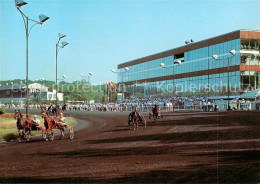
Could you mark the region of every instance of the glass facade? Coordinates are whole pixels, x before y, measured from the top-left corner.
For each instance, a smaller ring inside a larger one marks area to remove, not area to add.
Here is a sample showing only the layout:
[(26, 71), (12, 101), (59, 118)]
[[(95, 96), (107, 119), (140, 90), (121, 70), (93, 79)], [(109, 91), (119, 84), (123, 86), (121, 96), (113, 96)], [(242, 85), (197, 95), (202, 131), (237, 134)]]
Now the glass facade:
[(160, 77), (170, 75), (172, 75), (172, 71), (170, 68), (165, 70), (160, 67), (161, 62), (162, 63), (165, 63), (165, 66), (168, 66), (173, 65), (173, 56), (168, 57), (162, 58), (155, 60), (131, 66), (129, 66), (129, 70), (127, 73), (124, 68), (118, 70), (118, 81), (119, 83), (133, 81), (151, 78)]
[[(259, 88), (260, 84), (260, 76), (258, 71), (242, 71), (240, 66), (244, 65), (259, 66), (259, 50), (260, 40), (254, 39), (236, 39), (234, 40), (228, 41), (205, 47), (166, 57), (130, 66), (128, 66), (129, 70), (127, 71), (123, 68), (118, 69), (118, 83), (125, 84), (124, 90), (129, 93), (129, 96), (147, 97), (154, 96), (173, 96), (171, 95), (189, 96), (193, 95), (200, 96), (226, 96), (227, 91), (228, 82), (230, 86), (230, 95), (237, 95), (247, 91)], [(231, 49), (236, 51), (235, 56), (230, 53)], [(212, 57), (212, 55), (217, 55), (217, 60)], [(181, 64), (173, 64), (179, 61), (181, 61)], [(164, 67), (160, 66), (163, 62)], [(152, 80), (155, 82), (148, 82)]]

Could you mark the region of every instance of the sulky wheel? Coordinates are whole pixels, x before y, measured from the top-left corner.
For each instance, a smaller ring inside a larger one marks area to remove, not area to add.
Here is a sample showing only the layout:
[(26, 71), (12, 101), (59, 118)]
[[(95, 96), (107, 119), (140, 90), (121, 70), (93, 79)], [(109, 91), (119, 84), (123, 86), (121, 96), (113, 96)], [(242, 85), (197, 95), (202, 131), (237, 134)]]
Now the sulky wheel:
[(42, 131), (42, 137), (45, 141), (47, 137), (46, 132)]
[(70, 139), (73, 139), (74, 137), (74, 133), (70, 133)]
[(128, 126), (129, 124), (129, 130), (133, 129), (132, 128), (132, 122), (129, 122)]
[(53, 131), (50, 135), (50, 140), (53, 141), (54, 139), (54, 135)]
[(61, 134), (60, 139), (63, 139), (65, 135), (64, 133), (65, 132), (61, 130)]
[(50, 134), (47, 130), (46, 133), (46, 139), (44, 140), (49, 141), (50, 139)]
[(146, 120), (144, 118), (143, 122), (144, 120), (144, 128), (146, 128)]

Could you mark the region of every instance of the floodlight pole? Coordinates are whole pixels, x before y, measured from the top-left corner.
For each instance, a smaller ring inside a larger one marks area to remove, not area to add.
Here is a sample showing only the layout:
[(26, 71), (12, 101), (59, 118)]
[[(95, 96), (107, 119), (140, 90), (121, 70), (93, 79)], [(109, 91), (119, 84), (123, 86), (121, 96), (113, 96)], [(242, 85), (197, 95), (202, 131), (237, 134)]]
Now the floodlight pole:
[(60, 37), (56, 45), (56, 78), (55, 83), (56, 83), (55, 87), (56, 91), (56, 117), (58, 117), (58, 108), (57, 104), (58, 104), (57, 89), (57, 62), (58, 50), (58, 46), (60, 39)]
[(58, 115), (58, 98), (57, 94), (58, 88), (57, 79), (58, 81), (57, 77), (58, 73), (57, 69), (58, 71), (58, 63), (57, 65), (58, 61), (58, 56), (59, 48), (63, 48), (67, 45), (69, 44), (66, 42), (62, 42), (62, 44), (61, 42), (62, 46), (59, 45), (60, 40), (65, 37), (67, 36), (61, 33), (59, 33), (59, 39), (57, 43), (56, 44), (56, 81), (55, 79), (56, 86), (55, 84), (56, 88), (55, 86), (56, 92), (56, 118)]
[[(83, 79), (87, 78), (87, 82), (91, 92), (91, 87), (90, 78), (92, 77), (93, 73), (91, 72), (90, 71), (88, 76), (85, 76), (82, 74), (79, 75), (82, 77), (82, 82), (83, 80)], [(90, 101), (90, 96), (88, 91), (87, 100)]]
[(29, 108), (28, 109), (29, 97), (29, 93), (28, 84), (29, 86), (28, 81), (28, 36), (29, 38), (28, 31), (28, 17), (26, 16), (25, 15), (26, 19), (26, 27), (25, 25), (26, 29), (26, 118), (29, 118), (28, 114)]
[(228, 92), (227, 90), (228, 94), (228, 111), (230, 111), (230, 97), (229, 99), (230, 95), (230, 86), (229, 82), (230, 78), (229, 80), (230, 65), (230, 62), (232, 58), (231, 56), (229, 59), (228, 57), (228, 68), (227, 66), (228, 70)]
[(28, 107), (29, 96), (28, 81), (28, 39), (29, 35), (28, 28), (29, 21), (27, 20), (29, 20), (27, 16), (17, 7), (17, 9), (20, 13), (23, 19), (25, 28), (26, 36), (26, 118), (30, 117), (28, 115), (28, 110), (29, 112)]
[[(227, 88), (229, 89), (227, 89), (228, 95), (228, 105), (227, 109), (229, 112), (230, 108), (230, 98), (229, 100), (230, 94), (230, 88), (229, 90), (230, 86), (229, 81), (230, 81), (229, 77), (230, 67), (230, 63), (232, 59), (235, 55), (236, 51), (234, 50), (232, 50), (230, 51), (231, 57), (228, 57), (227, 60), (228, 60), (227, 65), (228, 73), (227, 71), (228, 75), (228, 84)], [(213, 59), (223, 61), (226, 59), (218, 59), (218, 56), (216, 55), (212, 55)]]
[[(124, 87), (125, 89), (124, 81), (124, 73), (127, 73), (129, 71), (129, 67), (126, 67), (124, 68), (125, 72), (121, 71), (123, 72), (118, 72), (113, 69), (110, 71), (115, 74), (120, 74), (122, 75), (122, 78), (121, 79)], [(119, 86), (121, 90), (122, 95), (123, 93), (122, 101), (124, 97), (124, 92), (125, 90), (124, 91), (122, 86), (122, 90), (120, 86)], [(118, 75), (117, 75), (117, 79), (118, 79)]]
[(62, 37), (59, 37), (59, 39), (56, 45), (56, 78), (55, 82), (56, 86), (55, 84), (56, 94), (56, 117), (58, 117), (58, 97), (57, 95), (58, 93), (57, 94), (58, 86), (57, 82), (58, 78), (57, 80), (58, 71), (57, 70), (58, 66), (57, 62), (58, 64), (58, 55), (59, 47), (59, 43)]
[(88, 77), (87, 75), (88, 83), (90, 86), (90, 76), (91, 78), (90, 74)]
[(175, 76), (176, 67), (180, 66), (180, 64), (179, 64), (175, 66), (173, 64), (173, 98), (175, 93), (174, 92)]
[[(181, 62), (176, 62), (179, 64), (175, 65), (174, 66), (175, 62), (174, 61), (173, 66), (173, 98), (174, 96), (174, 87), (175, 73), (176, 67), (180, 66), (181, 64)], [(169, 66), (165, 66), (165, 65), (166, 64), (162, 63), (159, 65), (163, 68), (169, 68)]]
[[(50, 18), (48, 18), (43, 21), (39, 22), (28, 18), (28, 16), (27, 16), (21, 11), (19, 7), (21, 6), (16, 6), (17, 9), (20, 13), (23, 19), (25, 28), (26, 36), (26, 118), (30, 117), (28, 115), (29, 108), (28, 110), (29, 97), (29, 93), (28, 84), (29, 84), (28, 79), (28, 40), (30, 32), (34, 26), (38, 24), (42, 25), (43, 22), (49, 19)], [(30, 28), (30, 30), (28, 30), (29, 26), (29, 20), (33, 22), (35, 22), (35, 24), (33, 24)]]

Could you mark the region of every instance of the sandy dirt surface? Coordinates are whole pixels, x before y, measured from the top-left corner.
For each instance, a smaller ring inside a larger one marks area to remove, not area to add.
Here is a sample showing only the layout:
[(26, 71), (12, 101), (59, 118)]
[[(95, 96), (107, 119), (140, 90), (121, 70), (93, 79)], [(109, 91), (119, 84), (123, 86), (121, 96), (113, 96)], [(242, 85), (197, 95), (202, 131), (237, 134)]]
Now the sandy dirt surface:
[[(38, 137), (34, 137), (28, 142), (24, 141), (20, 143), (14, 142), (0, 144), (0, 182), (17, 182), (21, 183), (36, 182), (56, 182), (61, 183), (68, 182), (127, 183), (240, 183), (260, 183), (259, 159), (260, 151), (260, 113), (254, 112), (177, 112), (165, 114), (164, 119), (157, 122), (149, 121), (146, 129), (141, 125), (137, 131), (129, 130), (127, 124), (127, 113), (112, 112), (78, 112), (73, 111), (64, 113), (68, 116), (73, 116), (78, 122), (75, 128), (75, 136), (72, 141), (67, 136), (61, 140), (58, 134), (53, 142), (47, 142)], [(32, 113), (41, 113), (37, 111)]]

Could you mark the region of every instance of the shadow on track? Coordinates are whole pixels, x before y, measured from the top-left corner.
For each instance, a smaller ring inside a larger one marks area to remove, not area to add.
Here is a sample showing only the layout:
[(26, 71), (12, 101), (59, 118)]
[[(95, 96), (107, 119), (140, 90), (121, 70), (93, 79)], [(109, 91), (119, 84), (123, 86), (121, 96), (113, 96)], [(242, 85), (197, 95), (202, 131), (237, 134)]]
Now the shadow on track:
[(204, 165), (205, 166), (199, 165), (192, 165), (191, 169), (181, 170), (177, 170), (174, 168), (166, 168), (163, 170), (154, 170), (146, 172), (141, 172), (127, 176), (116, 178), (103, 179), (87, 177), (69, 177), (55, 178), (51, 179), (22, 177), (16, 178), (0, 178), (0, 182), (23, 183), (34, 183), (38, 182), (45, 183), (192, 183), (201, 183), (203, 180), (203, 183), (218, 183), (216, 182), (225, 183), (258, 183), (259, 181), (258, 169), (256, 164), (252, 164), (249, 168), (236, 166), (228, 167), (224, 165), (220, 165), (219, 170), (219, 176), (217, 179), (217, 167)]

